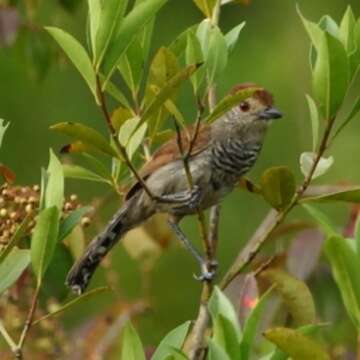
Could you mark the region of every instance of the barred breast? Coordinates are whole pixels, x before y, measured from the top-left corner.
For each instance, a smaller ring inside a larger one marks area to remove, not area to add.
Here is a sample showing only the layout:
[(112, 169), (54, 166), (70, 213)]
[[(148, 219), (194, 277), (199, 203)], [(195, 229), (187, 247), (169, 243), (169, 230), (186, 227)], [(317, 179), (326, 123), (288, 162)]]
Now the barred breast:
[(213, 174), (212, 178), (214, 187), (225, 185), (232, 185), (239, 180), (239, 178), (249, 171), (256, 161), (261, 149), (261, 145), (255, 142), (249, 143), (244, 143), (237, 139), (227, 139), (227, 142), (218, 142), (213, 145), (211, 155), (212, 156), (211, 161), (213, 170)]

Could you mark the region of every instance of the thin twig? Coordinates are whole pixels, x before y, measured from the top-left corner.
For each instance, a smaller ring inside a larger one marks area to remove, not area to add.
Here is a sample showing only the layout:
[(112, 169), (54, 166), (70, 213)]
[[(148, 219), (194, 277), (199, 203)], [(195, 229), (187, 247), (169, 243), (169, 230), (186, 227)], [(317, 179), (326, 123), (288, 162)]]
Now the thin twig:
[(104, 92), (102, 90), (100, 78), (99, 76), (96, 77), (97, 83), (97, 90), (100, 102), (100, 106), (107, 124), (112, 139), (119, 153), (129, 169), (141, 185), (144, 190), (151, 199), (157, 199), (155, 197), (147, 186), (143, 179), (139, 174), (132, 163), (128, 155), (125, 147), (121, 144), (119, 140), (115, 129), (112, 123), (110, 114), (108, 110), (107, 104)]
[(1, 320), (0, 321), (0, 333), (3, 337), (4, 339), (11, 349), (11, 351), (15, 353), (17, 348), (17, 346), (16, 344), (10, 335), (7, 331), (3, 324)]
[(41, 284), (38, 284), (32, 298), (30, 309), (23, 330), (21, 334), (20, 339), (16, 347), (15, 353), (15, 357), (18, 359), (22, 359), (22, 351), (27, 337), (30, 329), (32, 325), (37, 305), (38, 301), (39, 291), (40, 293)]
[(278, 212), (271, 210), (243, 251), (239, 255), (223, 278), (220, 285), (222, 288), (226, 288), (233, 279), (247, 267), (262, 248), (265, 243), (272, 235), (279, 225), (283, 223), (290, 211), (297, 205), (299, 201), (306, 192), (310, 185), (317, 167), (324, 153), (327, 149), (330, 136), (334, 123), (334, 119), (330, 119), (327, 123), (327, 126), (325, 130), (314, 161), (308, 174), (305, 178), (302, 184), (298, 189), (289, 205), (282, 210)]

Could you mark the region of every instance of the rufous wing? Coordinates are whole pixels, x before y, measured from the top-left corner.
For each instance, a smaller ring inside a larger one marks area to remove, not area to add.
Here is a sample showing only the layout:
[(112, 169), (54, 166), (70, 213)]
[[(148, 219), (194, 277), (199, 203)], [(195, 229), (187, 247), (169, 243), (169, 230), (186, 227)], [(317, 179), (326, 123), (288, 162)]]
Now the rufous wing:
[[(145, 180), (155, 171), (171, 162), (181, 159), (181, 152), (179, 148), (178, 140), (177, 136), (175, 136), (166, 142), (155, 152), (150, 160), (146, 162), (140, 170), (139, 175)], [(210, 126), (206, 125), (200, 125), (196, 135), (196, 137), (191, 150), (191, 157), (203, 151), (208, 147), (210, 140)], [(181, 143), (185, 154), (188, 150), (192, 139), (196, 130), (195, 126), (191, 125), (181, 132)], [(142, 188), (141, 183), (137, 182), (131, 186), (131, 187), (125, 196), (125, 200), (129, 199)]]

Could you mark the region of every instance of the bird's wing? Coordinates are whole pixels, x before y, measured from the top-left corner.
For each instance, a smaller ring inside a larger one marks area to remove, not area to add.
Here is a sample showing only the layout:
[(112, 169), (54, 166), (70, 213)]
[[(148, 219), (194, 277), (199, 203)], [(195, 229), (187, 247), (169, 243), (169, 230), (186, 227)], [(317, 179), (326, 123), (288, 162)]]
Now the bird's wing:
[[(151, 159), (145, 163), (138, 173), (145, 180), (154, 172), (163, 166), (173, 161), (179, 160), (181, 157), (181, 153), (178, 144), (177, 136), (174, 136), (160, 147), (153, 155)], [(210, 134), (210, 126), (206, 125), (200, 125), (198, 132), (191, 151), (191, 157), (203, 151), (208, 147)], [(188, 151), (191, 139), (192, 139), (196, 130), (195, 126), (191, 125), (185, 130), (181, 132), (181, 141), (184, 153)], [(125, 200), (129, 199), (142, 188), (141, 184), (136, 181), (131, 187), (125, 196)]]

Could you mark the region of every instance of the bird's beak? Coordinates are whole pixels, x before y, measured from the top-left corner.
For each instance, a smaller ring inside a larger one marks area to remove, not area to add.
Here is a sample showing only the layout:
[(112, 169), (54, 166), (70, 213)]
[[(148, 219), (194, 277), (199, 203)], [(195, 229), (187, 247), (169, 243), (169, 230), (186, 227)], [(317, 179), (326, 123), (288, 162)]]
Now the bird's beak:
[(263, 119), (268, 120), (281, 118), (283, 115), (279, 110), (273, 107), (272, 107), (267, 108), (267, 109), (260, 113), (260, 118)]

